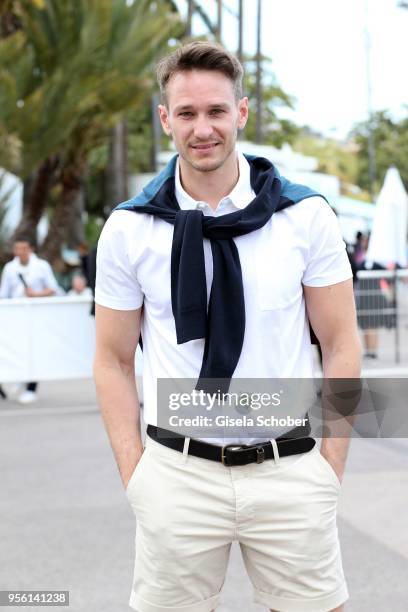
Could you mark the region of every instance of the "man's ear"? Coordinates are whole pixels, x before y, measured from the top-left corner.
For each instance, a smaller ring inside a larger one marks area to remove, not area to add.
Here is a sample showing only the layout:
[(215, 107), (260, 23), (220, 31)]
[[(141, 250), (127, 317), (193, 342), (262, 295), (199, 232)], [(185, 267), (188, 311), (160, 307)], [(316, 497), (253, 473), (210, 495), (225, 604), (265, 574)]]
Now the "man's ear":
[(244, 97), (239, 101), (238, 106), (238, 129), (242, 129), (244, 128), (246, 124), (248, 119), (249, 110), (248, 97)]
[(171, 136), (171, 130), (169, 122), (169, 116), (168, 111), (165, 105), (158, 105), (158, 110), (161, 123), (163, 129), (166, 135)]

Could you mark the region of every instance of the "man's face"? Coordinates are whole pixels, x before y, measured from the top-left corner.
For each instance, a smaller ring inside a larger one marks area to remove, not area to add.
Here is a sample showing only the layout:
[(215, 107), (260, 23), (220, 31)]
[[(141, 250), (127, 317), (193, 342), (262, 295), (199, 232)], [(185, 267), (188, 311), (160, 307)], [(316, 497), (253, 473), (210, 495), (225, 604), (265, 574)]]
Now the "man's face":
[(246, 97), (236, 101), (232, 81), (220, 71), (193, 70), (177, 73), (171, 77), (166, 87), (167, 104), (159, 106), (160, 119), (165, 133), (172, 136), (177, 150), (184, 161), (194, 169), (203, 172), (210, 172), (222, 167), (235, 149), (237, 131), (245, 126), (248, 115), (248, 101)]
[(32, 250), (29, 243), (25, 241), (16, 241), (14, 244), (14, 256), (19, 258), (21, 265), (25, 265), (28, 263), (30, 255), (32, 252)]

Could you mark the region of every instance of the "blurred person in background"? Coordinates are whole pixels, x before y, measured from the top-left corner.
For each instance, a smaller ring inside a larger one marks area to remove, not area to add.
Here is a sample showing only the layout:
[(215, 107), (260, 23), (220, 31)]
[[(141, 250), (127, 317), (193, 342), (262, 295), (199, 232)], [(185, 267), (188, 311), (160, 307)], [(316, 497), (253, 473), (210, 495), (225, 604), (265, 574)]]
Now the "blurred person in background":
[[(357, 280), (356, 300), (358, 324), (363, 336), (364, 358), (369, 360), (378, 359), (379, 343), (379, 329), (383, 328), (390, 329), (395, 327), (395, 314), (389, 311), (395, 306), (392, 287), (387, 279), (376, 278), (361, 278)], [(374, 262), (367, 262), (366, 257), (370, 235), (357, 232), (353, 256), (357, 271), (377, 271), (389, 269), (393, 269), (393, 263), (386, 267)]]
[(72, 279), (71, 288), (68, 293), (69, 296), (78, 296), (93, 297), (93, 294), (91, 288), (87, 286), (86, 278), (81, 274), (75, 273)]
[[(46, 260), (38, 257), (33, 251), (31, 240), (27, 237), (23, 236), (16, 239), (13, 246), (14, 259), (5, 265), (2, 274), (0, 286), (0, 299), (23, 298), (33, 298), (53, 296), (61, 292), (50, 265)], [(25, 390), (19, 394), (17, 399), (20, 403), (25, 404), (32, 403), (38, 399), (37, 391), (38, 387), (38, 383), (34, 382), (30, 382), (25, 385)]]
[(356, 232), (356, 239), (353, 247), (352, 254), (353, 259), (357, 270), (362, 268), (364, 263), (368, 246), (368, 236), (360, 231)]

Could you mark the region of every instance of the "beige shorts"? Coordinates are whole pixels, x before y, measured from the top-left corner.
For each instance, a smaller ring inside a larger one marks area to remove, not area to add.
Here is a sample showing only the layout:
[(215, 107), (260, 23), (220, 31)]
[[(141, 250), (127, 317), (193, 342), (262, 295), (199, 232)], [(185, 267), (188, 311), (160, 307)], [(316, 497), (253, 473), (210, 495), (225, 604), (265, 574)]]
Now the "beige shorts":
[(129, 482), (127, 495), (136, 516), (136, 553), (133, 585), (129, 605), (139, 612), (209, 612), (217, 607), (225, 577), (232, 541), (239, 541), (245, 566), (254, 589), (254, 602), (276, 611), (289, 612), (327, 612), (342, 604), (349, 597), (343, 571), (336, 521), (336, 510), (340, 484), (335, 473), (316, 446), (310, 452), (244, 466), (227, 467), (222, 464), (180, 453), (165, 447), (147, 436), (145, 450)]

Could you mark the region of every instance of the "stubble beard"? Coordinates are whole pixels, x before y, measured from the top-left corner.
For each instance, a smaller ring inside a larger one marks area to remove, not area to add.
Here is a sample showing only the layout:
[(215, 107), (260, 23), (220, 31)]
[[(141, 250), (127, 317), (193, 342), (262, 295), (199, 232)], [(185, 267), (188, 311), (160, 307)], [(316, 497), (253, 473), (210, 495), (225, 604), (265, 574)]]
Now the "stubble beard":
[(236, 138), (232, 140), (225, 154), (222, 158), (211, 163), (207, 163), (211, 160), (203, 160), (204, 166), (200, 162), (196, 162), (189, 157), (182, 155), (183, 159), (194, 169), (199, 172), (206, 173), (213, 172), (221, 168), (225, 163), (235, 149)]

